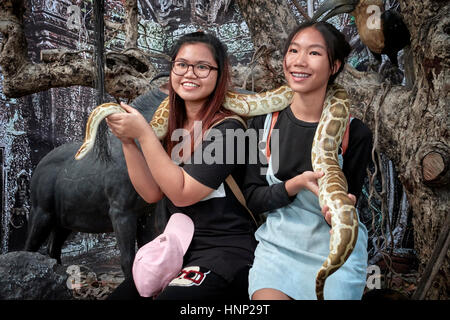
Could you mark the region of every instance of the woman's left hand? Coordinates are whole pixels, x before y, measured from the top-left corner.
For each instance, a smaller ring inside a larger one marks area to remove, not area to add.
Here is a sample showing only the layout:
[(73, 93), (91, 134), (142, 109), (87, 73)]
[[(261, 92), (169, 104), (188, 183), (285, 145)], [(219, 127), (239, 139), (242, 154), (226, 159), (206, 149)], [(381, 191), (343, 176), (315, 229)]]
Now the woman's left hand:
[(118, 138), (124, 143), (129, 142), (135, 139), (139, 139), (144, 134), (145, 130), (149, 125), (145, 118), (143, 117), (141, 113), (132, 107), (122, 102), (121, 102), (120, 106), (128, 112), (126, 113), (116, 113), (111, 115), (106, 118), (106, 121), (113, 134)]
[[(322, 209), (321, 211), (324, 216), (325, 219), (327, 223), (331, 226), (331, 212), (329, 211), (329, 207), (325, 205)], [(349, 193), (348, 196), (349, 198), (353, 203), (354, 206), (356, 203), (356, 197), (352, 194)]]

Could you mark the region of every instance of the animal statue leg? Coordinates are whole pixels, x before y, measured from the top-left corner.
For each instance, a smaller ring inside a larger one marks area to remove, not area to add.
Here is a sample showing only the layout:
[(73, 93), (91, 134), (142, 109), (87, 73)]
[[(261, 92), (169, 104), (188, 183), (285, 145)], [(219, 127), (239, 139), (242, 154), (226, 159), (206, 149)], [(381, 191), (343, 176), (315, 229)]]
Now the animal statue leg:
[(137, 216), (136, 212), (124, 210), (123, 208), (119, 208), (111, 207), (109, 211), (109, 215), (112, 222), (113, 228), (116, 235), (117, 241), (121, 255), (121, 265), (125, 278), (128, 278), (132, 276), (132, 267), (135, 255), (136, 236), (137, 220)]
[(38, 205), (32, 209), (29, 223), (27, 240), (26, 241), (24, 251), (38, 251), (41, 246), (50, 234), (51, 230), (51, 214), (42, 209)]
[(61, 253), (62, 247), (65, 241), (71, 233), (72, 231), (69, 229), (59, 227), (55, 227), (51, 232), (47, 248), (48, 254), (50, 257), (56, 259), (58, 264), (61, 264)]
[[(151, 241), (155, 238), (162, 232), (158, 226), (158, 221), (163, 219), (159, 217), (163, 214), (159, 212), (166, 208), (161, 208), (161, 204), (157, 204), (150, 204), (149, 206), (148, 213), (138, 218), (137, 223), (137, 234), (136, 239), (138, 248), (139, 248)], [(162, 230), (165, 228), (163, 226)]]

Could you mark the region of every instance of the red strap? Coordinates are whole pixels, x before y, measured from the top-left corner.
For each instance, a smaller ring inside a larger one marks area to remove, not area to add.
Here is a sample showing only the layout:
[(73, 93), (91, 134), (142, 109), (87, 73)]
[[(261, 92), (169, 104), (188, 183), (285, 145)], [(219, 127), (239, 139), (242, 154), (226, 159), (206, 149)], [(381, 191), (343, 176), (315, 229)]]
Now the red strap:
[(349, 120), (347, 124), (346, 129), (344, 133), (342, 144), (342, 156), (344, 155), (348, 147), (349, 138), (349, 134), (350, 120), (351, 116), (349, 114)]
[(280, 112), (276, 112), (272, 113), (271, 125), (270, 128), (266, 142), (266, 156), (268, 160), (270, 157), (271, 152), (270, 151), (270, 140), (271, 134), (277, 120), (279, 113)]

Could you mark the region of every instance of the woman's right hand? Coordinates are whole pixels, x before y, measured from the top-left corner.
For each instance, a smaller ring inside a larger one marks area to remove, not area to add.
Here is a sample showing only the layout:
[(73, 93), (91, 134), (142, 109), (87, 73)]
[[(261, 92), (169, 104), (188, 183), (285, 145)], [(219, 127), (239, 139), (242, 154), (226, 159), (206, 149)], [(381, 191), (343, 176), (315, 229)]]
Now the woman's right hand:
[(297, 194), (301, 189), (305, 188), (309, 190), (318, 196), (319, 192), (317, 180), (322, 177), (324, 173), (319, 171), (317, 172), (310, 171), (306, 171), (286, 181), (285, 187), (287, 191), (289, 196), (293, 196)]
[(113, 134), (124, 144), (134, 144), (134, 139), (138, 139), (144, 134), (145, 130), (148, 126), (147, 122), (140, 112), (125, 103), (121, 102), (120, 106), (128, 112), (124, 113), (118, 113), (110, 115), (106, 119), (107, 124)]

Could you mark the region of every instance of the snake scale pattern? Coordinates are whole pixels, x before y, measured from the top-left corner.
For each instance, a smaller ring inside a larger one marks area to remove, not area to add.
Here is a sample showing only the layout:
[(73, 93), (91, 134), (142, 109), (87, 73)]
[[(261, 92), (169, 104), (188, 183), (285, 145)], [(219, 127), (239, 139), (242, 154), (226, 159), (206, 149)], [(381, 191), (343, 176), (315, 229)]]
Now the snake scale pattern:
[[(334, 84), (328, 88), (322, 114), (315, 135), (312, 148), (312, 163), (314, 171), (322, 170), (325, 174), (319, 181), (319, 202), (321, 206), (328, 205), (332, 214), (332, 233), (330, 239), (330, 252), (316, 276), (316, 295), (319, 300), (325, 299), (323, 293), (326, 278), (337, 270), (347, 260), (355, 245), (358, 233), (358, 220), (355, 207), (347, 195), (348, 188), (346, 179), (338, 163), (338, 149), (341, 143), (348, 119), (350, 102), (346, 92), (341, 86)], [(240, 94), (232, 92), (227, 93), (224, 103), (224, 107), (244, 117), (250, 117), (282, 110), (290, 104), (293, 96), (292, 90), (287, 86), (282, 86), (274, 90), (256, 94)], [(78, 151), (75, 157), (79, 161), (93, 148), (98, 125), (104, 118), (113, 113), (125, 111), (117, 103), (105, 103), (95, 108), (88, 119), (84, 143)], [(161, 140), (167, 133), (169, 110), (169, 102), (167, 97), (157, 109), (150, 123), (157, 137)]]
[(349, 257), (355, 246), (358, 233), (358, 219), (356, 209), (347, 195), (348, 187), (346, 179), (339, 165), (338, 158), (338, 150), (343, 138), (349, 117), (350, 102), (344, 89), (337, 86), (328, 89), (322, 113), (313, 141), (311, 156), (313, 170), (325, 172), (324, 176), (318, 180), (319, 190), (319, 202), (321, 207), (327, 205), (331, 210), (332, 233), (330, 237), (330, 253), (320, 269), (316, 277), (316, 295), (319, 300), (324, 300), (323, 292), (326, 278), (336, 271)]

